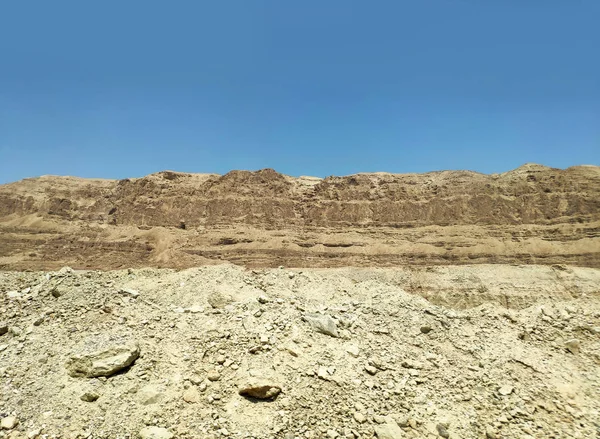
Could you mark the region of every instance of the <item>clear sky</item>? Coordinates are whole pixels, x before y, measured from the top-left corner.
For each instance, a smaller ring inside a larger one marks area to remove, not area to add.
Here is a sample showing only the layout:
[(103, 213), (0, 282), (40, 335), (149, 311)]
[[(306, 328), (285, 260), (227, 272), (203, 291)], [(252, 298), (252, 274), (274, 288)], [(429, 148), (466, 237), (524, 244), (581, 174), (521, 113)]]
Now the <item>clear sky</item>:
[(269, 167), (290, 175), (343, 175), (362, 171), (417, 172), (446, 169), (470, 169), (482, 172), (504, 172), (529, 161), (562, 168), (577, 164), (600, 164), (600, 0), (277, 0), (111, 1), (18, 0), (0, 2), (0, 183), (45, 174), (114, 178), (136, 177), (166, 169), (190, 172), (218, 172)]

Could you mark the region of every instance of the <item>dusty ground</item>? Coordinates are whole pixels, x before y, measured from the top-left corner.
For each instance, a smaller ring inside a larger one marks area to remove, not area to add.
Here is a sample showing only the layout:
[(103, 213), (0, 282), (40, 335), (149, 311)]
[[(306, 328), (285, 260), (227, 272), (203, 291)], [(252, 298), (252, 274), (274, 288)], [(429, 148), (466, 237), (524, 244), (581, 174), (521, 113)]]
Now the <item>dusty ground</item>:
[(345, 266), (390, 267), (413, 265), (494, 263), (565, 264), (600, 268), (600, 166), (578, 166), (563, 170), (528, 164), (508, 173), (487, 175), (464, 171), (449, 171), (420, 174), (361, 174), (323, 179), (308, 177), (292, 178), (267, 169), (255, 172), (233, 171), (225, 175), (187, 174), (166, 171), (141, 178), (116, 181), (79, 179), (71, 177), (40, 177), (0, 186), (0, 269), (56, 270), (65, 265), (82, 269), (113, 269), (145, 266), (184, 268), (227, 261), (247, 267), (341, 267)]
[[(271, 269), (249, 270), (230, 264), (178, 271), (151, 269), (110, 271), (0, 272), (0, 349), (0, 418), (6, 427), (0, 437), (83, 438), (373, 438), (579, 438), (600, 437), (600, 269), (560, 266), (488, 265), (382, 269)], [(72, 358), (90, 348), (97, 350), (138, 344), (139, 356), (130, 366), (109, 377), (71, 376)], [(248, 399), (238, 392), (255, 379), (262, 379), (268, 389), (281, 389), (273, 400)], [(325, 319), (333, 336), (318, 331), (313, 319)]]

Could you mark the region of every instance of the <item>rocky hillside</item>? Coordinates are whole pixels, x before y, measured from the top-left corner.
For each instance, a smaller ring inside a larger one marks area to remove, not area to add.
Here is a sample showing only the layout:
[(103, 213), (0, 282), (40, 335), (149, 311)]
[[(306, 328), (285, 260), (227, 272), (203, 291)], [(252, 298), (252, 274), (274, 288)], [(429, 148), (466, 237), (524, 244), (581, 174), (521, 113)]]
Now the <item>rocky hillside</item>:
[[(600, 270), (589, 268), (490, 265), (431, 267), (421, 273), (406, 269), (247, 269), (226, 264), (178, 271), (153, 269), (106, 271), (74, 271), (66, 267), (56, 272), (0, 272), (0, 438), (13, 439), (197, 439), (410, 439), (499, 439), (596, 438), (600, 430)], [(449, 293), (475, 290), (479, 306), (466, 308)], [(444, 301), (445, 306), (406, 292), (408, 288)]]
[(127, 266), (186, 267), (226, 260), (236, 263), (258, 266), (318, 266), (468, 263), (566, 263), (600, 268), (600, 167), (582, 166), (561, 170), (535, 165), (526, 165), (508, 173), (488, 175), (463, 171), (447, 171), (422, 174), (360, 174), (322, 179), (310, 177), (293, 178), (268, 169), (255, 172), (234, 171), (222, 176), (210, 174), (187, 174), (167, 171), (136, 179), (112, 180), (88, 180), (70, 177), (40, 177), (0, 186), (0, 268), (55, 268), (66, 264), (81, 268), (115, 268)]

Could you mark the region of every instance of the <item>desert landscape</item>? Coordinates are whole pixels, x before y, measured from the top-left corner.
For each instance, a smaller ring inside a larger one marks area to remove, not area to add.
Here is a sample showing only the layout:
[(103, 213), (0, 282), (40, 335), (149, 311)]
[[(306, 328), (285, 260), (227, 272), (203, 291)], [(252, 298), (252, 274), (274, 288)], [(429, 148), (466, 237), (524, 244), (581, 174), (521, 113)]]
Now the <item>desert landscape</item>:
[(0, 439), (176, 438), (391, 439), (413, 438), (558, 439), (600, 437), (600, 166), (579, 166), (560, 170), (530, 163), (507, 173), (487, 175), (468, 171), (446, 171), (423, 174), (364, 173), (341, 177), (289, 177), (270, 169), (213, 174), (189, 174), (170, 171), (118, 181), (49, 176), (28, 179), (0, 186)]

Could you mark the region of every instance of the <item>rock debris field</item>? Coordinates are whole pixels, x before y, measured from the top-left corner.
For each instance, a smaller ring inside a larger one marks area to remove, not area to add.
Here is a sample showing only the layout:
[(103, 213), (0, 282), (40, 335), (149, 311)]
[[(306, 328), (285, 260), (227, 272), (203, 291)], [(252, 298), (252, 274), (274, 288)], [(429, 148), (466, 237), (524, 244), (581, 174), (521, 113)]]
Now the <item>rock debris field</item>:
[(416, 438), (600, 438), (600, 271), (594, 268), (483, 265), (466, 267), (431, 267), (416, 273), (408, 269), (249, 269), (227, 264), (182, 270), (144, 269), (109, 271), (76, 271), (66, 267), (54, 272), (1, 272), (0, 282), (0, 438), (38, 438), (285, 438), (376, 438), (385, 439)]

